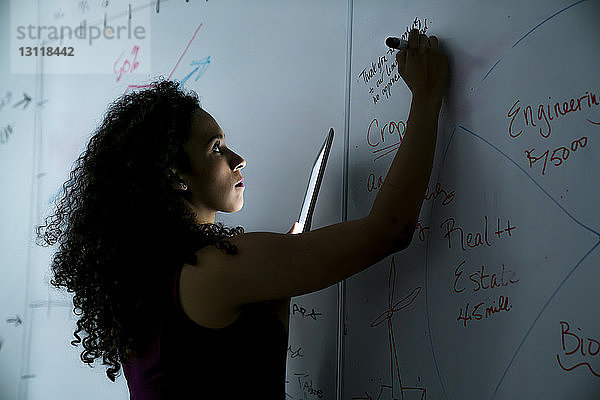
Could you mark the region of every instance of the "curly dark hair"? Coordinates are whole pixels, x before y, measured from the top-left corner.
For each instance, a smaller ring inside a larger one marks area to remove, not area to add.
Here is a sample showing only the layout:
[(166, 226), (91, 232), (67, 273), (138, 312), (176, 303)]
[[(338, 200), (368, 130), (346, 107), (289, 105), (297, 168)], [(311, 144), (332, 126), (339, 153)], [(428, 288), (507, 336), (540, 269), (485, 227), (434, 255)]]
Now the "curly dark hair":
[(189, 172), (191, 162), (181, 146), (190, 138), (192, 112), (200, 107), (196, 93), (183, 91), (179, 84), (160, 77), (146, 89), (126, 94), (110, 104), (101, 124), (94, 132), (85, 151), (77, 158), (52, 212), (36, 230), (38, 243), (43, 246), (59, 245), (51, 261), (52, 276), (50, 283), (73, 294), (73, 312), (80, 315), (71, 345), (76, 346), (83, 341), (82, 361), (90, 366), (100, 356), (109, 379), (114, 382), (121, 367), (120, 362), (141, 353), (148, 344), (148, 328), (155, 327), (164, 305), (164, 298), (156, 294), (166, 293), (165, 278), (184, 263), (196, 264), (195, 252), (208, 244), (234, 255), (238, 250), (226, 238), (243, 233), (243, 227), (229, 228), (221, 224), (198, 224), (194, 213), (185, 203), (181, 191), (176, 191), (176, 179), (171, 168)]

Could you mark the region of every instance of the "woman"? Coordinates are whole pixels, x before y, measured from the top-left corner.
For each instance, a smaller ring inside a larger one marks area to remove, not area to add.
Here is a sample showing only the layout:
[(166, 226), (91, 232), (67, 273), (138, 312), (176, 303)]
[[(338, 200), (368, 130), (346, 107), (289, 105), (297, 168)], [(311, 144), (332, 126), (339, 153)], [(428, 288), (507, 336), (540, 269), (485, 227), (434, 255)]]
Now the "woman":
[(437, 39), (411, 31), (408, 50), (397, 52), (398, 70), (413, 94), (406, 134), (367, 218), (340, 223), (298, 235), (267, 233), (245, 233), (241, 227), (233, 229), (215, 223), (215, 212), (235, 212), (243, 206), (242, 170), (247, 162), (226, 146), (224, 134), (216, 121), (199, 107), (196, 95), (184, 93), (173, 82), (159, 81), (151, 89), (129, 94), (114, 102), (72, 171), (56, 210), (37, 231), (46, 245), (60, 244), (52, 262), (53, 285), (74, 293), (74, 311), (80, 315), (73, 345), (83, 342), (82, 362), (90, 364), (100, 356), (112, 382), (123, 364), (132, 399), (207, 398), (240, 398), (249, 393), (267, 399), (283, 398), (287, 344), (288, 298), (326, 288), (409, 246), (431, 171), (436, 140), (437, 120), (447, 81), (447, 57), (438, 51)]

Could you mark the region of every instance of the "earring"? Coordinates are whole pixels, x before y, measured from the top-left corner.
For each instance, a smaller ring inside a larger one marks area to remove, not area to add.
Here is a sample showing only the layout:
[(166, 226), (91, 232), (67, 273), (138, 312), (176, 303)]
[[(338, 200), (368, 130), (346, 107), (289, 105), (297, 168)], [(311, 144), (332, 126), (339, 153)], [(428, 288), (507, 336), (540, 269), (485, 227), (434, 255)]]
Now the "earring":
[(187, 191), (188, 187), (183, 179), (176, 174), (174, 170), (171, 169), (169, 172), (170, 177), (176, 182), (174, 186), (174, 189), (182, 191)]

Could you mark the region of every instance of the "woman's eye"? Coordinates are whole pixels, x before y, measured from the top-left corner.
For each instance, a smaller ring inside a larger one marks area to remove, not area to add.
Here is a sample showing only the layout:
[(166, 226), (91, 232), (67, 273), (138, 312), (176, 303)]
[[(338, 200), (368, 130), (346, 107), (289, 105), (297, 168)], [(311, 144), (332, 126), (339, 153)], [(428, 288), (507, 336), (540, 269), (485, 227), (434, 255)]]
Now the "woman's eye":
[(214, 147), (213, 145), (213, 150), (217, 149), (216, 152), (220, 153), (221, 151), (219, 146), (221, 145), (219, 143), (215, 143)]

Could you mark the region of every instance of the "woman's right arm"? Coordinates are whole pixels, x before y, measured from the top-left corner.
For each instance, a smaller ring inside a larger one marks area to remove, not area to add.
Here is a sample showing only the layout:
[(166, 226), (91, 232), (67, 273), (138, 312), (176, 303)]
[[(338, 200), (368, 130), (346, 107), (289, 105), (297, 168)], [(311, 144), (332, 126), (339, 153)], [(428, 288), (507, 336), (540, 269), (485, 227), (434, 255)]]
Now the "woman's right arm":
[(431, 172), (435, 148), (438, 117), (447, 77), (447, 58), (437, 50), (437, 39), (413, 32), (409, 34), (409, 50), (398, 52), (399, 72), (413, 93), (413, 97), (405, 135), (368, 216), (361, 219), (335, 224), (297, 235), (257, 232), (242, 234), (228, 240), (238, 248), (238, 255), (229, 255), (209, 245), (198, 252), (199, 268), (188, 274), (189, 283), (207, 300), (211, 298), (219, 303), (233, 307), (252, 302), (287, 298), (320, 290), (358, 273), (388, 256), (407, 247), (413, 235)]

